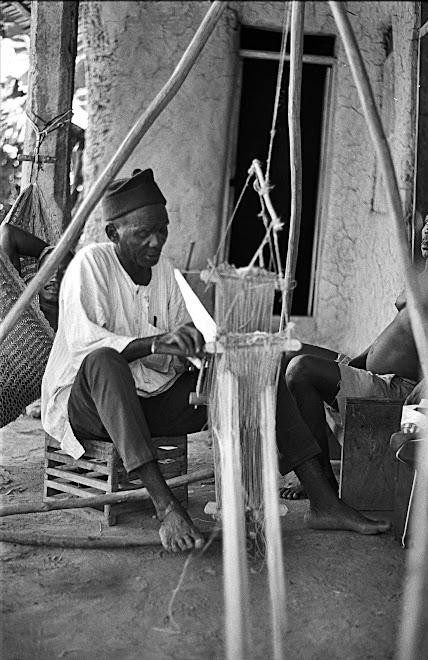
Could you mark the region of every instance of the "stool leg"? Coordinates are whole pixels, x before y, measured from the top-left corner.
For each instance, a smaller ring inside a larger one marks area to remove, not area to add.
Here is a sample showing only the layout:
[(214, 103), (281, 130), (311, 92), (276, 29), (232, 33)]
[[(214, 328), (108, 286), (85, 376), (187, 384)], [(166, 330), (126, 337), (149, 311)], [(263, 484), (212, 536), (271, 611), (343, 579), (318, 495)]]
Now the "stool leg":
[[(118, 492), (119, 480), (118, 472), (121, 461), (115, 448), (112, 444), (112, 451), (110, 457), (108, 458), (107, 465), (109, 472), (107, 482), (108, 492)], [(104, 505), (104, 514), (107, 526), (115, 526), (117, 523), (117, 516), (114, 505)]]

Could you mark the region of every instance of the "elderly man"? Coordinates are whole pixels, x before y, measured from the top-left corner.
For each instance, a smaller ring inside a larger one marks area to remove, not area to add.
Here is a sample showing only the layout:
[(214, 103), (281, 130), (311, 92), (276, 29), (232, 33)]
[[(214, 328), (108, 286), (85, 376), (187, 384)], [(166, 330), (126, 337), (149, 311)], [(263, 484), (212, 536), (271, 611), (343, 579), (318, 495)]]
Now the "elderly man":
[[(335, 409), (344, 420), (345, 397), (374, 397), (404, 400), (409, 403), (420, 400), (424, 395), (424, 383), (421, 379), (421, 367), (411, 327), (404, 290), (398, 297), (395, 304), (398, 312), (394, 319), (362, 354), (352, 359), (320, 347), (304, 345), (300, 355), (284, 360), (284, 386), (293, 398), (292, 407), (298, 411), (298, 425), (309, 430), (318, 443), (321, 451), (319, 457), (324, 473), (333, 487), (337, 490), (337, 484), (330, 465), (325, 408), (324, 403)], [(428, 215), (422, 228), (421, 253), (425, 260), (425, 270), (419, 275), (427, 291), (428, 279)], [(281, 490), (281, 496), (290, 500), (306, 496), (306, 489), (301, 485), (290, 485)], [(296, 433), (300, 427), (296, 426), (284, 433)]]
[[(42, 419), (45, 430), (61, 442), (64, 449), (76, 457), (83, 452), (78, 439), (94, 438), (113, 441), (127, 471), (136, 471), (149, 492), (161, 522), (160, 535), (165, 549), (175, 551), (203, 547), (204, 539), (162, 478), (151, 442), (152, 436), (197, 431), (204, 425), (206, 413), (203, 408), (195, 409), (188, 404), (189, 393), (196, 388), (196, 374), (185, 369), (184, 357), (200, 355), (203, 350), (203, 338), (190, 321), (170, 263), (161, 253), (168, 235), (168, 218), (165, 199), (154, 180), (152, 170), (138, 171), (131, 178), (114, 182), (103, 200), (103, 211), (109, 243), (90, 245), (79, 251), (68, 268), (61, 287), (58, 330), (43, 382), (42, 393)], [(311, 433), (287, 438), (287, 445), (282, 444), (281, 415), (278, 419), (278, 440), (281, 456), (280, 466), (284, 473), (294, 469), (308, 490), (312, 506), (307, 519), (309, 526), (349, 530), (370, 534), (386, 531), (390, 523), (369, 520), (340, 502), (324, 475), (317, 457), (321, 450)], [(291, 398), (286, 388), (279, 386), (279, 409), (290, 411), (286, 397)]]

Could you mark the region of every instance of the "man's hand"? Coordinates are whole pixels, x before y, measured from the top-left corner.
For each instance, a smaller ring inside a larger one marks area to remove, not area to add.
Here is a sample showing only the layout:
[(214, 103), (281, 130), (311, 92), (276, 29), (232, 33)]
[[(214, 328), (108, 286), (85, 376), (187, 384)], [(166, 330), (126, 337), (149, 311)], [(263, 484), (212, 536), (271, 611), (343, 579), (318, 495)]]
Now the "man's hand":
[(184, 357), (201, 357), (204, 352), (204, 347), (205, 343), (202, 335), (193, 324), (188, 324), (183, 326), (176, 331), (163, 334), (156, 336), (152, 343), (152, 352), (159, 354), (172, 354)]

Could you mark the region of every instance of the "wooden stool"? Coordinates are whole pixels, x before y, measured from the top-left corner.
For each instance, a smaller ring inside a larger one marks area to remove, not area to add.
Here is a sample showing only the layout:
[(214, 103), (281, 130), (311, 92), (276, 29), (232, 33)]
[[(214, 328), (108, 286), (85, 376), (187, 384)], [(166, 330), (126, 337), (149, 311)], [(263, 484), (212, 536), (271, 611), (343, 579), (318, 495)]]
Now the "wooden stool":
[[(44, 495), (44, 500), (48, 501), (60, 497), (64, 492), (81, 498), (143, 487), (142, 482), (131, 474), (127, 475), (122, 462), (113, 444), (108, 442), (90, 440), (80, 441), (86, 452), (80, 459), (74, 459), (62, 450), (58, 441), (45, 432)], [(153, 438), (157, 450), (160, 469), (165, 479), (187, 474), (187, 436)], [(94, 516), (104, 518), (109, 526), (115, 525), (119, 515), (154, 508), (150, 500), (143, 500), (139, 502), (126, 502), (101, 506), (97, 508), (74, 510), (74, 512), (90, 510)], [(184, 507), (188, 505), (188, 486), (184, 485), (174, 489), (174, 494)]]
[(394, 511), (394, 497), (398, 466), (389, 445), (391, 435), (400, 429), (401, 414), (404, 401), (388, 399), (360, 398), (347, 398), (341, 465), (339, 495), (345, 503), (360, 511)]

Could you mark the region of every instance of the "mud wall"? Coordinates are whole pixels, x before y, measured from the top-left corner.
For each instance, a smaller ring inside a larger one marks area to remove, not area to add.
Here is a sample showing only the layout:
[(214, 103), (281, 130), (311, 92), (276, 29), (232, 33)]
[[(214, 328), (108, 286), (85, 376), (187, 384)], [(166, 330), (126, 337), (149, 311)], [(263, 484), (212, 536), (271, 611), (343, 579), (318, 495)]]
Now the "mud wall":
[[(314, 317), (296, 319), (299, 338), (353, 353), (367, 346), (394, 314), (393, 303), (403, 284), (393, 225), (387, 211), (375, 155), (343, 48), (337, 37), (331, 139), (326, 165), (325, 201), (321, 227)], [(121, 173), (128, 176), (135, 167), (152, 167), (168, 202), (171, 225), (166, 251), (177, 267), (184, 267), (191, 240), (196, 243), (190, 268), (203, 269), (218, 246), (227, 178), (232, 102), (239, 84), (239, 23), (280, 30), (283, 22), (284, 2), (231, 2), (181, 90), (146, 135)], [(86, 37), (89, 113), (85, 173), (86, 187), (90, 185), (135, 121), (167, 80), (209, 7), (209, 2), (110, 2), (91, 0), (80, 2), (81, 21)], [(409, 213), (413, 186), (415, 58), (416, 2), (347, 2), (348, 12), (363, 54), (378, 104), (385, 115), (405, 213)], [(338, 34), (327, 2), (305, 2), (305, 32), (316, 34)], [(104, 240), (99, 210), (94, 213), (85, 231), (85, 241)], [(393, 51), (387, 62), (386, 34), (392, 26)], [(201, 295), (202, 289), (194, 275), (192, 283)]]

